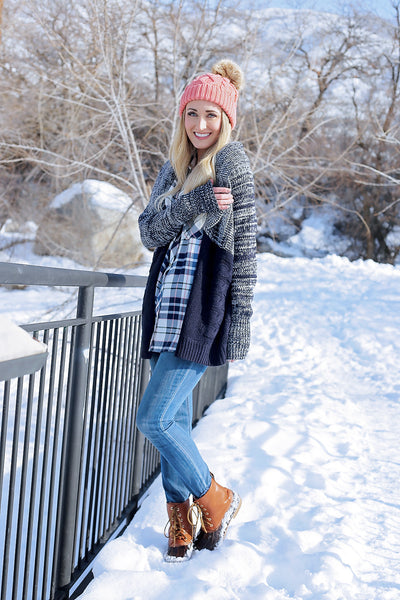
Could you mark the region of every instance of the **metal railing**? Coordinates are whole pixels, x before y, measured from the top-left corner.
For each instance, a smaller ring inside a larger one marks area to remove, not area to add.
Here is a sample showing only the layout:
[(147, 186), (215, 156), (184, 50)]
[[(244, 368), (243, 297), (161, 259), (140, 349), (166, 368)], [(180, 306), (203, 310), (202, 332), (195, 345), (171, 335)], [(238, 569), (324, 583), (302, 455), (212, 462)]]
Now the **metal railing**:
[[(3, 548), (0, 556), (1, 600), (56, 600), (73, 597), (97, 553), (110, 538), (120, 533), (129, 522), (137, 509), (139, 499), (159, 471), (159, 454), (136, 428), (136, 411), (149, 376), (149, 363), (140, 359), (141, 312), (135, 311), (112, 315), (93, 316), (94, 289), (108, 287), (144, 287), (145, 277), (0, 263), (0, 284), (79, 287), (76, 318), (54, 322), (24, 325), (23, 328), (48, 347), (48, 359), (41, 371), (1, 382), (2, 392), (0, 446), (0, 520)], [(194, 424), (208, 406), (225, 392), (227, 378), (227, 366), (208, 369), (194, 392)]]

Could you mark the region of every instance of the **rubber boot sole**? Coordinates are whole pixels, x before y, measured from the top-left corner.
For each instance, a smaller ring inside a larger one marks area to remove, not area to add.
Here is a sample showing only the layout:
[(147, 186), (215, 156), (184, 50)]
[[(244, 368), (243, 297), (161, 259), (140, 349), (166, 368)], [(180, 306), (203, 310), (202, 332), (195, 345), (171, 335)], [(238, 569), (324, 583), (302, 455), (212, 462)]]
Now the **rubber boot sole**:
[[(182, 546), (177, 548), (177, 554), (168, 554), (168, 549), (164, 556), (164, 561), (169, 563), (182, 562), (190, 560), (193, 550), (193, 543), (188, 546)], [(180, 555), (182, 551), (184, 554)], [(172, 551), (174, 550), (169, 550)]]

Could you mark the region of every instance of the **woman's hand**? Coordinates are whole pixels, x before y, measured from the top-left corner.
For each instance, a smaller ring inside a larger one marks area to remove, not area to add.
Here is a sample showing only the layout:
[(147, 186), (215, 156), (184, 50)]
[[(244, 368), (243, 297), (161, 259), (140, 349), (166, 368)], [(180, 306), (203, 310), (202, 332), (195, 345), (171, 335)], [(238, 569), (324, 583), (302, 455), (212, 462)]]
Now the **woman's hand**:
[(233, 203), (233, 197), (229, 188), (213, 187), (213, 190), (220, 210), (225, 210), (229, 208)]

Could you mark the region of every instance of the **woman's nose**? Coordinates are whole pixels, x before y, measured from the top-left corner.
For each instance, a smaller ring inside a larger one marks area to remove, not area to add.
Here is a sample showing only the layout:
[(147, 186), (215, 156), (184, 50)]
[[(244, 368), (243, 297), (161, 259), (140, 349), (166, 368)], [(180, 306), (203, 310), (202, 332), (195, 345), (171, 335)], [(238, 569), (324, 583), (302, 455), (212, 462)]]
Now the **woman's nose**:
[(206, 129), (207, 126), (206, 121), (204, 118), (200, 118), (199, 121), (199, 129), (201, 130)]

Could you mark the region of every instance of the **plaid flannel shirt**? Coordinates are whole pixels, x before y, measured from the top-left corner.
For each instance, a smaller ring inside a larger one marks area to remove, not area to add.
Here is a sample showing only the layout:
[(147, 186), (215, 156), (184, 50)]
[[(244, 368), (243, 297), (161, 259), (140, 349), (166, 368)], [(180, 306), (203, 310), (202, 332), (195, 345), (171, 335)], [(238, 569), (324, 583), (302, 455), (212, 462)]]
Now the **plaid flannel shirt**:
[(150, 352), (175, 351), (177, 346), (193, 281), (203, 235), (202, 227), (205, 220), (201, 214), (193, 223), (184, 227), (180, 235), (171, 242), (167, 251), (158, 276), (155, 295), (155, 325), (149, 348)]

